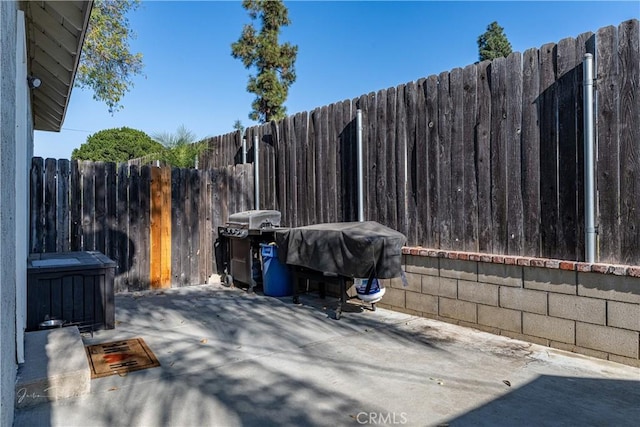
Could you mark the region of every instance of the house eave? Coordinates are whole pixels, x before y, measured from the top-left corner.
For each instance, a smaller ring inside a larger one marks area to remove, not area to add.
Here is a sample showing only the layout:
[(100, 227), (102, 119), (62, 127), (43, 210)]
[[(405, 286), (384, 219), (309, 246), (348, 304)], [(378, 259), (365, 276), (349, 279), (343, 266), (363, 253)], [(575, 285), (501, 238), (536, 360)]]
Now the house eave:
[(88, 27), (93, 1), (22, 1), (20, 4), (25, 13), (27, 40), (27, 57), (29, 74), (41, 80), (41, 86), (32, 90), (32, 107), (35, 130), (52, 131), (60, 131), (66, 114), (80, 58), (81, 51)]

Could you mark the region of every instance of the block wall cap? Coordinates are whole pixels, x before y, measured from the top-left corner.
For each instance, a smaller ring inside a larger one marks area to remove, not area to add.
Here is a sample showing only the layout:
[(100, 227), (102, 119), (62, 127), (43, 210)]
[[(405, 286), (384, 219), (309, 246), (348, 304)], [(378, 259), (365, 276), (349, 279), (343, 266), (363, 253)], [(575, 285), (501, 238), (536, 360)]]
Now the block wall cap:
[(439, 249), (425, 248), (420, 246), (412, 247), (402, 247), (402, 254), (435, 258), (443, 258), (455, 260), (460, 260), (529, 267), (536, 267), (569, 271), (586, 272), (590, 272), (620, 276), (640, 277), (640, 266), (621, 265), (601, 263), (589, 263), (585, 262), (520, 256), (493, 254), (475, 252), (455, 251), (447, 251)]

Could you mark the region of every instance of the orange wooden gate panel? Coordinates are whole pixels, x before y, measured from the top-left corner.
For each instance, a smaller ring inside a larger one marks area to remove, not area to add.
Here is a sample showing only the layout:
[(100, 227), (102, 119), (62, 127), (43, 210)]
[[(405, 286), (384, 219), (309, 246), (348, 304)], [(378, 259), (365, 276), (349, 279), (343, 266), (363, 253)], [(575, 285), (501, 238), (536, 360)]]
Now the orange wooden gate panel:
[(150, 238), (151, 242), (150, 249), (150, 282), (151, 288), (167, 288), (171, 287), (171, 167), (165, 167), (161, 168), (153, 167), (151, 175), (151, 209)]

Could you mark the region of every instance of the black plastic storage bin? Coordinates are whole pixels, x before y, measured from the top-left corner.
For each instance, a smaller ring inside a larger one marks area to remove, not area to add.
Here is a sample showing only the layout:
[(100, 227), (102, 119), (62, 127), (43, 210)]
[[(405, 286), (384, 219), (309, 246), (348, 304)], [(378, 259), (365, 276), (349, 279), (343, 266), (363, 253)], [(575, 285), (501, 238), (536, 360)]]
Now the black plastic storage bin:
[(97, 329), (113, 329), (115, 321), (114, 286), (114, 272), (116, 263), (101, 253), (91, 251), (89, 252), (70, 252), (31, 254), (28, 259), (27, 276), (27, 331), (39, 330), (41, 323), (48, 319), (58, 319), (64, 321), (65, 325), (76, 325), (80, 328)]

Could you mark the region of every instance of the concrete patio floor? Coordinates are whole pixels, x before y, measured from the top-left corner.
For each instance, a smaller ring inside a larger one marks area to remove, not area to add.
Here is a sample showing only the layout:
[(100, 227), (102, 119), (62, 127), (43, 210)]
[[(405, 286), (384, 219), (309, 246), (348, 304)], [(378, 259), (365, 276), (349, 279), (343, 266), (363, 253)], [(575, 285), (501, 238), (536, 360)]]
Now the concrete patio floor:
[(84, 337), (85, 345), (141, 336), (159, 359), (160, 367), (92, 380), (90, 395), (16, 410), (14, 426), (324, 426), (363, 425), (451, 426), (634, 425), (640, 420), (640, 369), (625, 366), (383, 309), (361, 311), (351, 306), (338, 322), (330, 317), (332, 299), (323, 300), (303, 295), (302, 305), (293, 305), (290, 298), (273, 298), (217, 285), (201, 286), (116, 296), (116, 329)]

